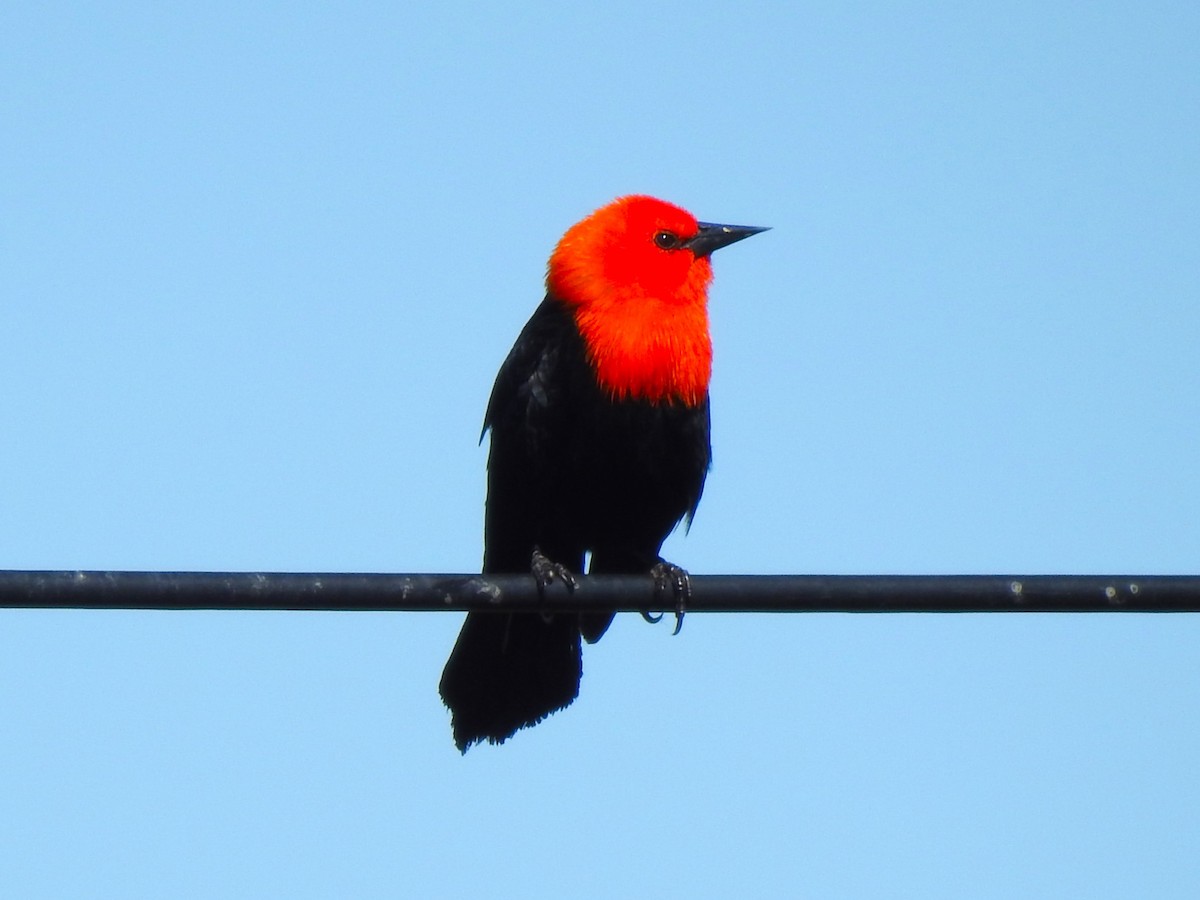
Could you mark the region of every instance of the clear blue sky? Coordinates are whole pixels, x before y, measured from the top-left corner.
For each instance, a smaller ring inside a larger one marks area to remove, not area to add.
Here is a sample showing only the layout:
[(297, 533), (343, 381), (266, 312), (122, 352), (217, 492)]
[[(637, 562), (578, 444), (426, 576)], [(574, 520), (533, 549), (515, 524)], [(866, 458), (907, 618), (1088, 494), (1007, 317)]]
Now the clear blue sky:
[[(727, 4), (336, 5), (7, 4), (0, 16), (0, 511), (0, 568), (210, 570), (471, 571), (479, 567), (485, 450), (476, 443), (492, 376), (540, 296), (546, 256), (565, 227), (620, 193), (656, 193), (707, 219), (775, 227), (715, 258), (714, 468), (691, 534), (671, 537), (665, 555), (699, 573), (1193, 573), (1200, 570), (1200, 8), (1195, 4)], [(1194, 617), (692, 616), (679, 637), (627, 615), (588, 653), (577, 705), (503, 746), (456, 753), (435, 685), (460, 623), (455, 615), (68, 612), (0, 613), (0, 881), (10, 897), (766, 896), (828, 898), (1194, 897), (1200, 895), (1200, 619)]]

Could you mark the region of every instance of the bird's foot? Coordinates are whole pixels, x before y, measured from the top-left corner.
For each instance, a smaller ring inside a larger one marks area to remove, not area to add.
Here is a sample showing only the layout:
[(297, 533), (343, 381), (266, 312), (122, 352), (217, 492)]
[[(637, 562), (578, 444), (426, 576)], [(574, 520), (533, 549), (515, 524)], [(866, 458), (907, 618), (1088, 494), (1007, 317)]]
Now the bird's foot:
[[(535, 580), (540, 600), (544, 600), (546, 588), (556, 580), (561, 581), (569, 593), (573, 593), (578, 584), (574, 575), (566, 566), (552, 561), (541, 552), (539, 548), (534, 547), (531, 558), (531, 573)], [(548, 621), (550, 617), (543, 612), (543, 617)]]
[[(690, 597), (690, 578), (687, 571), (676, 565), (661, 560), (651, 568), (650, 573), (655, 583), (655, 598), (660, 599), (669, 592), (673, 595), (676, 624), (672, 635), (677, 635), (681, 629), (687, 601)], [(652, 623), (656, 623), (662, 619), (662, 613), (655, 617), (643, 612), (643, 618)]]

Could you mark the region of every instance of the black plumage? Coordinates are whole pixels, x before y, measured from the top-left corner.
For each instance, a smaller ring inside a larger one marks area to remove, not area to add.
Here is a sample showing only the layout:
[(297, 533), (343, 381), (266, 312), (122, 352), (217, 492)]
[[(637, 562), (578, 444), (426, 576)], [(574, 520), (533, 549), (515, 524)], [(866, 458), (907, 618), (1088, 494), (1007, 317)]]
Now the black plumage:
[[(711, 458), (708, 398), (690, 406), (677, 401), (616, 400), (598, 384), (570, 306), (548, 295), (527, 323), (498, 373), (487, 409), (483, 430), (490, 431), (484, 562), (484, 573), (529, 573), (535, 546), (550, 560), (581, 573), (588, 552), (592, 573), (646, 573), (658, 562), (662, 541), (681, 520), (690, 520), (700, 499)], [(443, 672), (439, 692), (452, 713), (454, 740), (461, 751), (478, 741), (500, 742), (571, 703), (577, 695), (581, 673), (581, 638), (597, 641), (611, 623), (612, 615), (589, 616), (470, 612)]]

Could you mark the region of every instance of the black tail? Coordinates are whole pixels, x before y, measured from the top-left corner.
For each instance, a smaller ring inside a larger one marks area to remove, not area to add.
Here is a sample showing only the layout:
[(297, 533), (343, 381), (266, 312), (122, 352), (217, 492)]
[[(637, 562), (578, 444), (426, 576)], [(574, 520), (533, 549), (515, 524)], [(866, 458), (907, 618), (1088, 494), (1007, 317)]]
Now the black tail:
[(468, 615), (446, 665), (439, 686), (441, 697), (452, 713), (453, 740), (463, 753), (473, 744), (486, 740), (497, 745), (513, 735), (518, 729), (535, 725), (549, 714), (570, 704), (577, 697), (581, 672), (580, 624), (577, 615), (557, 615), (548, 620), (538, 613), (472, 613)]

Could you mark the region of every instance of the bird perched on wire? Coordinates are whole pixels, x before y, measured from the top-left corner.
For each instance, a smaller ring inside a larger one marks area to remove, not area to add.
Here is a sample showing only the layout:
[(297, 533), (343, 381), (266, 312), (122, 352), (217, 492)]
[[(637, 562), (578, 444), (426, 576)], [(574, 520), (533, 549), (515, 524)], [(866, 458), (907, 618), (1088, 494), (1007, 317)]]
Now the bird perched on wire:
[[(625, 196), (599, 209), (566, 231), (549, 258), (546, 295), (520, 334), (498, 374), (485, 415), (484, 432), (490, 431), (483, 573), (532, 573), (541, 589), (557, 578), (572, 587), (590, 552), (590, 573), (651, 573), (660, 589), (675, 592), (680, 615), (687, 590), (687, 572), (660, 559), (660, 545), (678, 522), (694, 517), (710, 464), (709, 385), (713, 357), (706, 309), (713, 251), (767, 229), (702, 223), (682, 208), (648, 196)], [(439, 692), (451, 711), (454, 741), (461, 751), (483, 740), (499, 743), (574, 701), (581, 677), (581, 638), (595, 643), (610, 625), (613, 614), (559, 614), (469, 612), (443, 673)]]

